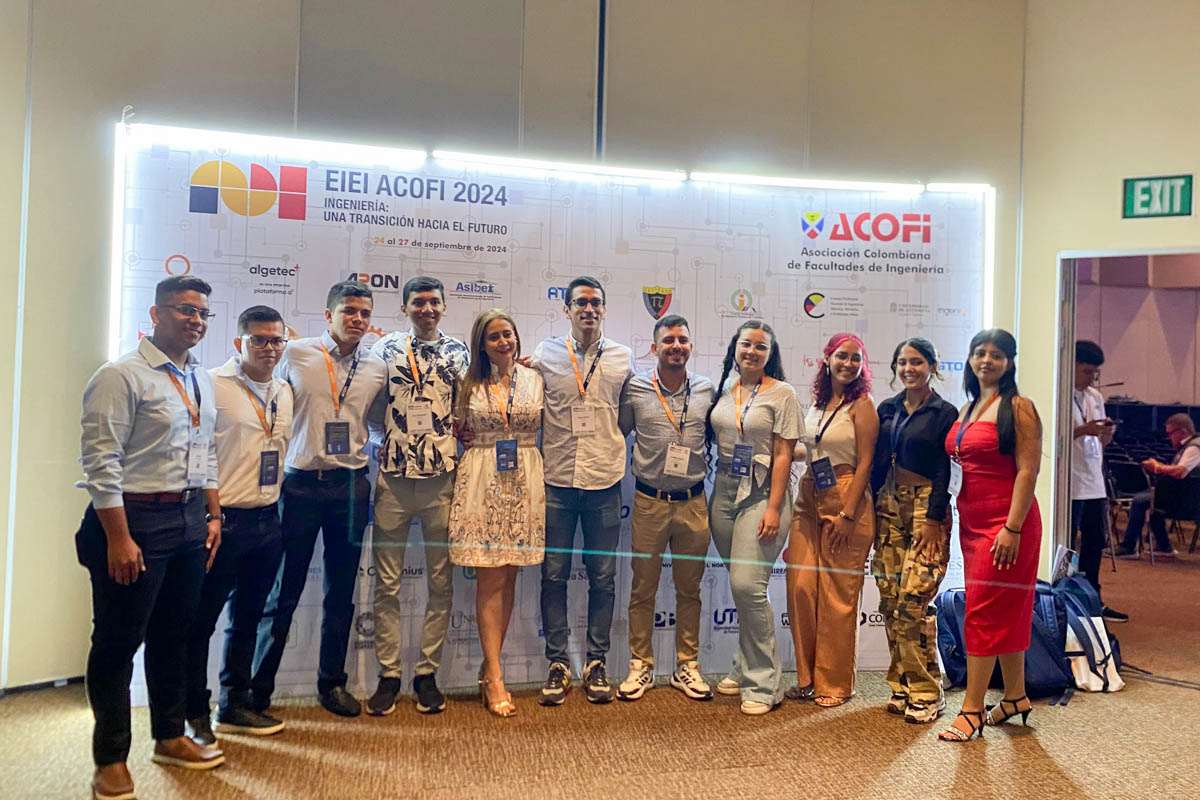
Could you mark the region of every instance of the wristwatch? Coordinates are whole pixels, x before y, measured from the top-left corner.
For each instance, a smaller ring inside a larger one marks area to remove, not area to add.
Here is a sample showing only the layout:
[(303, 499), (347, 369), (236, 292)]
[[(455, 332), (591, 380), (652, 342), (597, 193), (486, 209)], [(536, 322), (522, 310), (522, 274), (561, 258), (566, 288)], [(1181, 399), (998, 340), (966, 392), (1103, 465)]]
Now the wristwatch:
[(223, 525), (225, 524), (226, 520), (224, 512), (222, 512), (218, 515), (214, 515), (210, 513), (206, 513), (205, 518), (206, 523), (217, 520)]

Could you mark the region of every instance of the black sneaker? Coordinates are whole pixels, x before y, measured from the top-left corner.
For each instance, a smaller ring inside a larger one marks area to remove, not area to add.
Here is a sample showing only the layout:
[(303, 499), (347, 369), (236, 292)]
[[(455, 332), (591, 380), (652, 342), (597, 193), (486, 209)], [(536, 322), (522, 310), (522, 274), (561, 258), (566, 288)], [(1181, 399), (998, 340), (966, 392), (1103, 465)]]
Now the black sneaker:
[(610, 703), (614, 698), (614, 690), (608, 679), (604, 662), (597, 660), (593, 660), (585, 667), (584, 680), (585, 695), (588, 701), (594, 703)]
[(402, 689), (402, 680), (397, 677), (381, 677), (374, 693), (367, 701), (367, 713), (374, 716), (385, 716), (391, 714), (395, 709), (396, 699)]
[(206, 714), (202, 716), (186, 720), (189, 737), (197, 744), (205, 747), (209, 747), (215, 744), (217, 740), (212, 728), (210, 716)]
[(563, 703), (571, 687), (572, 679), (568, 665), (560, 662), (552, 662), (549, 667), (547, 677), (541, 692), (539, 703), (544, 706), (556, 706)]
[(266, 736), (276, 734), (285, 728), (284, 722), (272, 716), (246, 708), (233, 707), (218, 712), (216, 730), (224, 734), (241, 734), (259, 736)]
[(1106, 622), (1117, 623), (1124, 623), (1129, 621), (1129, 616), (1126, 614), (1104, 606), (1102, 610), (1102, 617)]
[(413, 680), (413, 690), (416, 696), (416, 708), (420, 713), (431, 714), (440, 712), (444, 709), (446, 704), (445, 697), (436, 685), (436, 679), (434, 674), (416, 675)]
[(334, 714), (346, 717), (357, 717), (361, 712), (361, 703), (343, 687), (339, 686), (325, 692), (319, 693), (319, 701), (322, 707)]

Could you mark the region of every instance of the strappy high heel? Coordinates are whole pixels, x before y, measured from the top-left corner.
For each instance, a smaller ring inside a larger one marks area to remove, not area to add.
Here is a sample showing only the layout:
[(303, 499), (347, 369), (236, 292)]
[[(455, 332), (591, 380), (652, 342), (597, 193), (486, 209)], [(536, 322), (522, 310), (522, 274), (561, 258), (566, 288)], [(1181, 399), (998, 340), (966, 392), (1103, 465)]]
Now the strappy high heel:
[[(1032, 703), (1028, 709), (1020, 710), (1019, 702), (1028, 701), (1027, 695), (1012, 699), (1003, 698), (1000, 703), (986, 707), (987, 714), (986, 725), (997, 726), (1003, 724), (1019, 714), (1023, 725), (1028, 727), (1028, 718), (1033, 709)], [(998, 708), (1003, 717), (996, 718), (994, 709)], [(1012, 711), (1008, 712), (1005, 706), (1012, 706)]]
[(516, 707), (512, 700), (511, 693), (506, 692), (504, 698), (494, 703), (489, 702), (486, 689), (487, 685), (503, 685), (502, 679), (489, 680), (480, 678), (479, 685), (481, 703), (491, 714), (504, 718), (511, 717), (517, 713)]
[[(954, 720), (960, 717), (966, 720), (971, 729), (969, 733), (965, 733), (957, 727), (952, 726), (940, 732), (938, 736), (939, 740), (951, 742), (966, 742), (977, 736), (983, 739), (985, 724), (984, 711), (969, 711), (961, 710)], [(972, 718), (979, 719), (979, 725), (975, 724)]]

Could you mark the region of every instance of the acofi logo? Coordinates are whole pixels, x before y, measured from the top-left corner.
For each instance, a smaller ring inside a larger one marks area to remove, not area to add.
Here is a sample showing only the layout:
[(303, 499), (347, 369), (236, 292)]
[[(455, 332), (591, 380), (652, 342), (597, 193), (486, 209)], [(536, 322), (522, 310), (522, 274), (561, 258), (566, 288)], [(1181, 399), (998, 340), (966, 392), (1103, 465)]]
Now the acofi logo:
[(822, 318), (825, 315), (823, 310), (826, 296), (820, 292), (813, 292), (805, 297), (803, 304), (804, 311), (808, 317), (816, 319)]
[[(931, 213), (907, 212), (898, 215), (888, 212), (877, 214), (862, 212), (852, 217), (845, 212), (838, 212), (827, 237), (832, 241), (872, 241), (889, 242), (898, 239), (904, 243), (918, 242), (929, 245), (931, 239)], [(800, 220), (802, 233), (810, 239), (818, 239), (826, 229), (826, 221), (824, 215), (818, 212), (803, 212)]]
[(278, 219), (306, 220), (307, 167), (281, 165), (279, 169), (279, 181), (265, 166), (251, 162), (249, 179), (237, 165), (223, 160), (210, 160), (200, 165), (191, 175), (189, 209), (193, 213), (217, 214), (220, 200), (233, 213), (243, 216), (258, 216), (267, 212), (278, 203)]

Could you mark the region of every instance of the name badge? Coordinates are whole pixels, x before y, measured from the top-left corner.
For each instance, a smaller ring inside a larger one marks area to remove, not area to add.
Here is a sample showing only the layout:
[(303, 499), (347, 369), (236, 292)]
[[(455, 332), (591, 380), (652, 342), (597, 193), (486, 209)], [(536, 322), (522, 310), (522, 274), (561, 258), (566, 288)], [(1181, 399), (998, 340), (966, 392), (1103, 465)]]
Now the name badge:
[(751, 473), (753, 458), (753, 447), (748, 444), (740, 444), (735, 444), (732, 459), (730, 465), (730, 475), (737, 477), (748, 477)]
[(346, 455), (350, 453), (350, 430), (348, 421), (330, 421), (325, 423), (325, 454), (330, 455)]
[(274, 486), (278, 483), (279, 479), (280, 451), (276, 450), (260, 452), (259, 487), (265, 487)]
[(950, 461), (950, 472), (948, 486), (948, 491), (950, 495), (957, 497), (961, 490), (963, 478), (963, 472), (961, 463), (952, 459)]
[(690, 461), (691, 451), (687, 448), (678, 444), (669, 444), (667, 449), (664, 473), (667, 476), (678, 477), (687, 477), (688, 469)]
[(571, 406), (571, 420), (572, 434), (576, 436), (587, 435), (592, 435), (595, 431), (595, 408), (586, 406)]
[(518, 458), (518, 445), (516, 439), (496, 440), (495, 447), (496, 468), (497, 472), (503, 472), (512, 471), (517, 468)]
[(1083, 448), (1085, 457), (1089, 459), (1102, 459), (1102, 449), (1100, 439), (1094, 436), (1084, 436)]
[(434, 432), (433, 424), (432, 403), (426, 400), (414, 400), (409, 404), (406, 415), (407, 432), (412, 435), (429, 434)]
[(836, 486), (837, 478), (831, 461), (829, 457), (824, 457), (810, 462), (810, 470), (813, 476), (815, 488), (818, 490), (827, 490)]
[(203, 486), (207, 480), (208, 468), (209, 446), (208, 440), (198, 437), (189, 441), (187, 460), (186, 482), (189, 487)]

